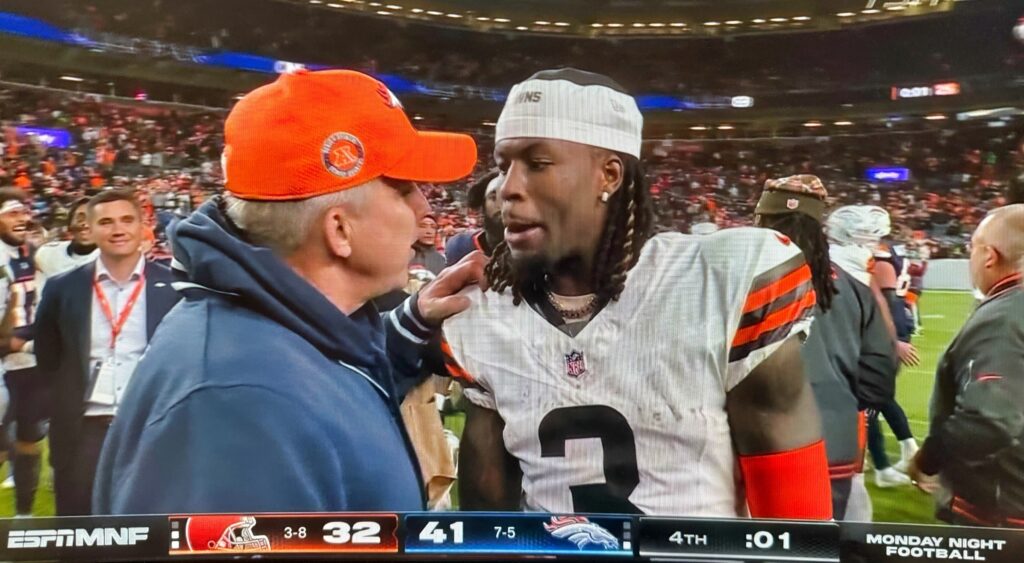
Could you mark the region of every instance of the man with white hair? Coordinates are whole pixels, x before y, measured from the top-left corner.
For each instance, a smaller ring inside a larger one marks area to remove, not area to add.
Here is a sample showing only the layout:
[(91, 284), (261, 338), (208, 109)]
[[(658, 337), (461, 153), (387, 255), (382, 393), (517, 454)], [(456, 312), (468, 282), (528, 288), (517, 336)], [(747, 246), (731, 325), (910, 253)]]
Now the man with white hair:
[(482, 255), (473, 255), (451, 269), (382, 320), (370, 300), (405, 285), (418, 223), (430, 210), (415, 182), (451, 182), (468, 175), (476, 162), (476, 145), (469, 136), (415, 131), (396, 97), (379, 81), (354, 71), (299, 71), (249, 93), (234, 108), (225, 122), (224, 166), (228, 196), (215, 198), (177, 226), (173, 238), (176, 267), (185, 274), (185, 299), (166, 317), (139, 365), (107, 437), (97, 473), (93, 507), (97, 514), (216, 512), (407, 511), (424, 509), (423, 489), (414, 452), (399, 414), (399, 402), (416, 378), (395, 375), (417, 373), (420, 350), (409, 344), (427, 344), (433, 326), (469, 305), (469, 299), (454, 294), (483, 274)]

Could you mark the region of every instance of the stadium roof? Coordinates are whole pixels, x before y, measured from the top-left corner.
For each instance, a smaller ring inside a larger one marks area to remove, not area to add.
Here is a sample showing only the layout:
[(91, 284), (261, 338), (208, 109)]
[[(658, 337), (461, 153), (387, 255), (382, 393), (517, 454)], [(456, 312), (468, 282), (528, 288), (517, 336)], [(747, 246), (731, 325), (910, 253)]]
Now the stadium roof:
[(743, 34), (818, 31), (937, 15), (972, 5), (982, 4), (979, 0), (614, 0), (278, 0), (284, 2), (309, 5), (315, 8), (484, 32), (511, 32), (584, 37), (705, 37)]

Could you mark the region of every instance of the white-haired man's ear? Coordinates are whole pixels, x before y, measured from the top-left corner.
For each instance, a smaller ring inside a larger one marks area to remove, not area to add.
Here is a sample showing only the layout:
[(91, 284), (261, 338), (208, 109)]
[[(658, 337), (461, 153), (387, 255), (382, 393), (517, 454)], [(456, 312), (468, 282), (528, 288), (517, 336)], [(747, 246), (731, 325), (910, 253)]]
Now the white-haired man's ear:
[(352, 255), (353, 249), (352, 237), (353, 233), (352, 225), (348, 218), (344, 208), (339, 206), (331, 208), (325, 213), (323, 218), (324, 234), (327, 244), (333, 254), (341, 258), (348, 258)]

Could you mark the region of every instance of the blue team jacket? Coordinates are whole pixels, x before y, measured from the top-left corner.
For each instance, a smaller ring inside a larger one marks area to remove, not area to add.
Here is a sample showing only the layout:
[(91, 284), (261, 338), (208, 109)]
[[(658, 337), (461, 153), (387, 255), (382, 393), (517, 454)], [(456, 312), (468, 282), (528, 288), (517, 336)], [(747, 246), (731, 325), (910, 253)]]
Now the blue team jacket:
[(401, 394), (415, 382), (392, 374), (417, 371), (414, 346), (401, 349), (390, 361), (386, 352), (400, 332), (418, 345), (425, 340), (416, 323), (405, 317), (408, 305), (383, 320), (370, 305), (348, 317), (267, 250), (247, 244), (223, 216), (217, 201), (212, 201), (177, 226), (173, 236), (175, 259), (187, 276), (186, 298), (164, 319), (133, 376), (103, 448), (94, 486), (93, 511), (97, 514), (225, 512), (422, 510), (424, 503), (418, 465), (397, 409)]

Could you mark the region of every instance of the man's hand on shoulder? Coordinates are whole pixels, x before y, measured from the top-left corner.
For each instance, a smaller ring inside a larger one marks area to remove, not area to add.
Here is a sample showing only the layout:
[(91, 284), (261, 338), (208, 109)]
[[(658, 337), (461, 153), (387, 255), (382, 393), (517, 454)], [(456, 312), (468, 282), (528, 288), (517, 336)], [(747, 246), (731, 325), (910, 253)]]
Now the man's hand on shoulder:
[(453, 266), (445, 269), (432, 281), (419, 291), (416, 303), (419, 315), (428, 323), (435, 326), (439, 325), (446, 319), (464, 311), (470, 306), (470, 298), (458, 294), (467, 287), (476, 284), (486, 290), (486, 278), (484, 271), (487, 261), (486, 255), (479, 251), (474, 251)]

